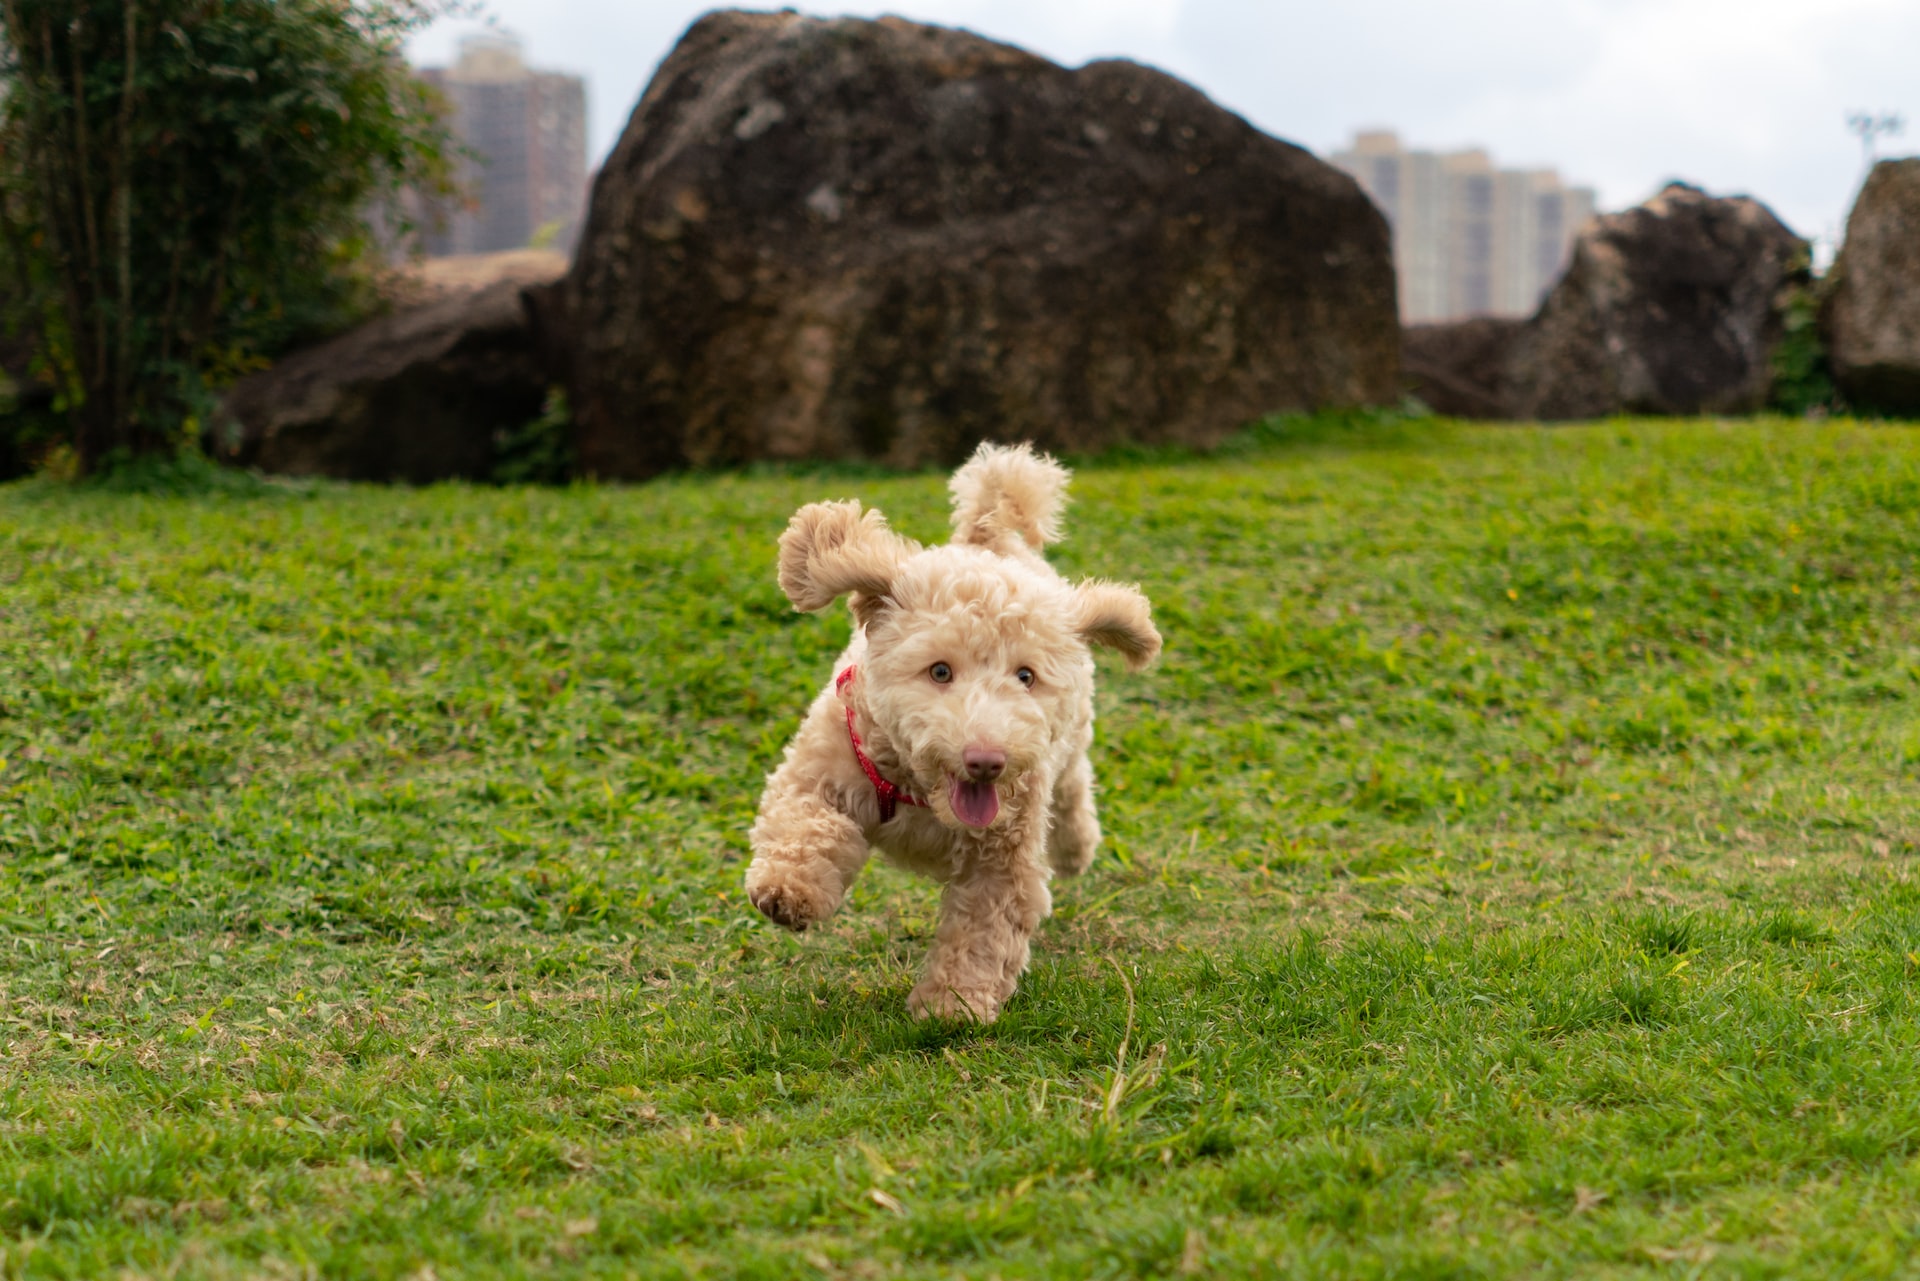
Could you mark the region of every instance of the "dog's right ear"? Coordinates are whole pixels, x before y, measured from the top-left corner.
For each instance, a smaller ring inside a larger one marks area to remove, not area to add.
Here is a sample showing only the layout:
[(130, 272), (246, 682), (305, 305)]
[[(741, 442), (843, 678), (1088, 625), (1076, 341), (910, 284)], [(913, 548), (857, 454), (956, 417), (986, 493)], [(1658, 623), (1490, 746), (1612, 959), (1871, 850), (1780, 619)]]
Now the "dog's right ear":
[(1074, 591), (1077, 631), (1089, 645), (1100, 645), (1117, 651), (1124, 657), (1130, 670), (1140, 671), (1149, 665), (1161, 652), (1163, 640), (1151, 621), (1151, 606), (1146, 598), (1136, 586), (1095, 581), (1081, 583)]
[(809, 612), (823, 609), (844, 594), (856, 593), (856, 607), (862, 600), (876, 602), (887, 596), (900, 566), (918, 547), (890, 530), (880, 510), (863, 512), (857, 499), (843, 502), (810, 504), (796, 512), (779, 541), (778, 582), (796, 610)]

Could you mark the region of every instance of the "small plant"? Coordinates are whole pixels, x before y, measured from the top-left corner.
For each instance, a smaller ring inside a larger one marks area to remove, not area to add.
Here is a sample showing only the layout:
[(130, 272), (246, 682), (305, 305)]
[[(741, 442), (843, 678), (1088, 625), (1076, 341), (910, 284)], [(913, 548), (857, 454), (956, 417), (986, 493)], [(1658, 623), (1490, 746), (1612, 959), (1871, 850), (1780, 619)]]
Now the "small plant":
[(1818, 323), (1821, 297), (1818, 281), (1790, 286), (1782, 314), (1782, 335), (1770, 355), (1773, 378), (1770, 402), (1774, 409), (1796, 416), (1817, 415), (1837, 408), (1837, 392), (1831, 376), (1828, 356)]
[(1690, 915), (1677, 915), (1662, 912), (1646, 915), (1634, 923), (1631, 930), (1635, 943), (1649, 956), (1682, 956), (1696, 948), (1695, 918)]
[(62, 455), (68, 472), (64, 475), (45, 467), (41, 474), (49, 479), (81, 480), (83, 487), (109, 493), (180, 497), (192, 497), (216, 494), (252, 495), (309, 485), (313, 482), (271, 480), (251, 471), (224, 466), (196, 450), (184, 448), (168, 453), (114, 456), (85, 479), (74, 476), (70, 453)]
[(1791, 909), (1783, 908), (1772, 913), (1760, 923), (1759, 934), (1767, 942), (1789, 947), (1814, 945), (1825, 941), (1829, 936), (1827, 930), (1803, 913)]
[(541, 414), (520, 428), (497, 432), (492, 480), (499, 485), (539, 484), (562, 485), (571, 477), (573, 469), (572, 426), (570, 411), (564, 390), (556, 386), (549, 391)]

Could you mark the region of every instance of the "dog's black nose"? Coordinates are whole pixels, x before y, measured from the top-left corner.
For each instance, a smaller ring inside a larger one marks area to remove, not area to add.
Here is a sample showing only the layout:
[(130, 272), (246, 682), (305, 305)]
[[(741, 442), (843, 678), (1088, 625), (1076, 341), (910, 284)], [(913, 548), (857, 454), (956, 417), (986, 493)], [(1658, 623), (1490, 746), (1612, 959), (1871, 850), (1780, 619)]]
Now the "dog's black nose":
[(1004, 752), (983, 748), (967, 748), (963, 755), (963, 762), (969, 778), (976, 783), (989, 783), (997, 779), (1005, 769), (1006, 759)]

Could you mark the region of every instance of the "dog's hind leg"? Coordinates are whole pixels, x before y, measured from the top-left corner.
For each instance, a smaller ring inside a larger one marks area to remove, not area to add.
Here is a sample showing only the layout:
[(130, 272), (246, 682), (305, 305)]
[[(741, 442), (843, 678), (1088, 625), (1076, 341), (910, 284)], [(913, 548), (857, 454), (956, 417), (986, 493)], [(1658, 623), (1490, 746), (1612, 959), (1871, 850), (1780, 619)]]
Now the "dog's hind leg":
[(925, 975), (909, 995), (908, 1008), (917, 1018), (940, 1017), (991, 1023), (1014, 991), (1030, 957), (1029, 939), (1052, 907), (1045, 872), (1024, 856), (1012, 865), (973, 870), (947, 884)]
[(768, 796), (749, 835), (754, 854), (744, 882), (752, 905), (775, 923), (798, 932), (832, 915), (869, 857), (869, 846), (859, 826), (850, 817), (826, 804), (817, 795), (797, 794)]
[(1051, 828), (1048, 841), (1048, 860), (1055, 872), (1063, 876), (1078, 876), (1088, 869), (1099, 845), (1101, 834), (1094, 798), (1091, 764), (1083, 751), (1069, 764), (1056, 785), (1051, 808)]

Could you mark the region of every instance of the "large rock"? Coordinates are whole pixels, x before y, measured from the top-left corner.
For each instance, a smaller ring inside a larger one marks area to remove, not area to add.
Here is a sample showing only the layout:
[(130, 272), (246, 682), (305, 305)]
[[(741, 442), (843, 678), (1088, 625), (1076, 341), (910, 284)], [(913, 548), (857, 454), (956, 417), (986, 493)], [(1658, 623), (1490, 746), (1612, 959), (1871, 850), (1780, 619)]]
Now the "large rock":
[(1398, 341), (1388, 226), (1351, 180), (1298, 148), (1265, 136), (1179, 81), (1129, 62), (1098, 62), (1074, 71), (968, 33), (904, 22), (720, 12), (699, 19), (659, 69), (596, 184), (572, 276), (541, 307), (549, 331), (566, 334), (579, 466), (592, 475), (638, 478), (671, 466), (775, 458), (867, 458), (904, 466), (957, 459), (982, 437), (1032, 439), (1051, 449), (1086, 449), (1124, 441), (1211, 444), (1265, 411), (1394, 399)]
[(1745, 197), (1717, 198), (1676, 182), (1639, 208), (1597, 218), (1577, 237), (1569, 268), (1534, 316), (1525, 321), (1483, 319), (1409, 327), (1402, 336), (1407, 388), (1440, 412), (1470, 418), (1568, 420), (1631, 413), (1674, 415), (1751, 412), (1765, 406), (1773, 386), (1772, 353), (1783, 332), (1783, 309), (1792, 288), (1807, 283), (1808, 246), (1760, 203)]
[(1871, 172), (1848, 220), (1845, 243), (1834, 268), (1832, 289), (1823, 318), (1830, 362), (1837, 386), (1850, 404), (1868, 411), (1920, 416), (1920, 157), (1880, 162)]
[(501, 438), (540, 415), (551, 378), (538, 352), (522, 295), (528, 288), (551, 284), (566, 273), (566, 258), (543, 250), (429, 262), (395, 286), (400, 309), (327, 342), (286, 357), (269, 369), (244, 379), (228, 394), (212, 435), (217, 452), (235, 462), (274, 473), (416, 483), (489, 477)]
[(1551, 420), (1588, 418), (1620, 413), (1680, 415), (1753, 412), (1766, 404), (1772, 385), (1771, 354), (1782, 333), (1782, 312), (1788, 287), (1808, 280), (1809, 246), (1760, 203), (1747, 197), (1714, 198), (1691, 186), (1674, 183), (1639, 208), (1597, 218), (1577, 240), (1568, 271), (1516, 339), (1507, 366), (1508, 405), (1516, 417)]

